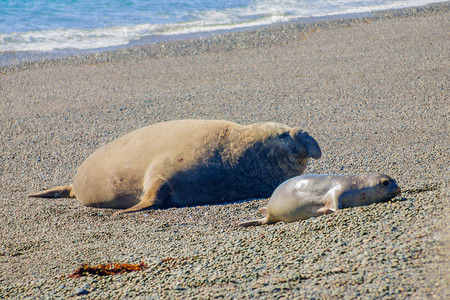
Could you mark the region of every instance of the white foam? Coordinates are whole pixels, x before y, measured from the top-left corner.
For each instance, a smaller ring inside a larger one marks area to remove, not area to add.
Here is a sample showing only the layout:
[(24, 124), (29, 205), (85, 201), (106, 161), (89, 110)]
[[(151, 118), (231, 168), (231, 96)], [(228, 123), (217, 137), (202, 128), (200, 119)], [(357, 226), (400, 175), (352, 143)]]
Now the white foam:
[(198, 12), (191, 16), (193, 21), (189, 22), (162, 24), (145, 24), (130, 26), (122, 26), (106, 28), (88, 29), (59, 29), (10, 33), (0, 34), (0, 52), (17, 51), (45, 51), (71, 49), (94, 49), (126, 45), (133, 41), (145, 37), (156, 35), (175, 35), (222, 30), (229, 30), (239, 28), (266, 25), (289, 21), (299, 18), (310, 17), (315, 17), (364, 12), (424, 5), (443, 1), (418, 0), (380, 1), (372, 5), (361, 6), (361, 1), (351, 0), (324, 0), (320, 1), (292, 0), (258, 0), (250, 2), (247, 7), (238, 7), (219, 10), (213, 10)]
[(127, 44), (132, 40), (152, 33), (157, 25), (145, 24), (129, 27), (119, 27), (95, 29), (90, 30), (72, 29), (63, 29), (36, 31), (21, 32), (6, 34), (0, 34), (0, 51), (45, 51), (67, 49), (92, 49), (116, 46)]

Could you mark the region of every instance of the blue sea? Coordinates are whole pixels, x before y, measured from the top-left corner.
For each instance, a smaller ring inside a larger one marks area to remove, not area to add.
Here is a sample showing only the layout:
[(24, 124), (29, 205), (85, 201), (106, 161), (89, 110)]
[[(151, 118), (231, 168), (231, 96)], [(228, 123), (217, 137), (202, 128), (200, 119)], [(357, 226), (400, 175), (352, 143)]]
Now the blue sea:
[(0, 0), (0, 56), (26, 52), (52, 52), (72, 50), (107, 49), (135, 44), (142, 40), (149, 40), (153, 37), (171, 38), (188, 34), (198, 34), (239, 29), (290, 21), (297, 19), (360, 13), (391, 9), (419, 6), (440, 1), (418, 0), (294, 0), (227, 0), (223, 1), (211, 0), (198, 0), (194, 1), (174, 0)]

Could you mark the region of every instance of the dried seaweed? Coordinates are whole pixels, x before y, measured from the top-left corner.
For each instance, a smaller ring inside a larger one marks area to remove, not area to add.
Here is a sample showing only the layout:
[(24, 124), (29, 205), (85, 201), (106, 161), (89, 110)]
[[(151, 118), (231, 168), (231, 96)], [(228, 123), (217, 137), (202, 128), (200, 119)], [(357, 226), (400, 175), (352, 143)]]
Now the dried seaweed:
[(139, 271), (148, 268), (148, 265), (143, 262), (139, 264), (128, 264), (124, 263), (122, 264), (117, 263), (101, 264), (97, 266), (90, 266), (87, 264), (83, 264), (80, 268), (73, 272), (74, 273), (68, 276), (71, 278), (78, 278), (84, 276), (86, 276), (90, 274), (103, 276), (104, 275), (113, 275), (126, 273), (134, 271)]

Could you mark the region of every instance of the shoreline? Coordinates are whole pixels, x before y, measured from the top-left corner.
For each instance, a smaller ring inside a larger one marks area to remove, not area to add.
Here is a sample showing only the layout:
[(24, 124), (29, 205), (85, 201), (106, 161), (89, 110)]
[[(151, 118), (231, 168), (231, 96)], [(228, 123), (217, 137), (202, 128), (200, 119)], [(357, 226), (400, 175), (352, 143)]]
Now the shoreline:
[(126, 53), (130, 55), (135, 52), (146, 52), (155, 53), (162, 52), (160, 55), (164, 55), (163, 52), (158, 46), (162, 44), (173, 44), (174, 49), (171, 53), (180, 53), (179, 45), (193, 44), (197, 41), (201, 41), (205, 43), (213, 43), (216, 38), (239, 39), (241, 35), (245, 35), (250, 32), (268, 31), (277, 30), (281, 28), (291, 30), (294, 28), (299, 31), (305, 31), (312, 30), (323, 27), (332, 27), (347, 26), (358, 23), (396, 17), (420, 16), (427, 15), (448, 10), (450, 6), (450, 1), (446, 1), (422, 6), (349, 14), (302, 18), (286, 22), (258, 26), (206, 32), (200, 32), (189, 34), (161, 36), (155, 35), (130, 42), (130, 44), (104, 48), (79, 50), (71, 49), (55, 51), (51, 51), (42, 53), (36, 52), (12, 52), (3, 53), (4, 58), (0, 58), (0, 72), (4, 69), (17, 68), (21, 69), (43, 64), (66, 63), (80, 63), (87, 62), (92, 63), (96, 61), (101, 62), (119, 58)]
[[(406, 12), (397, 16), (383, 15), (377, 20), (358, 19), (303, 25), (292, 24), (192, 40), (164, 43), (86, 56), (0, 68), (0, 298), (65, 299), (71, 297), (103, 299), (115, 298), (160, 299), (180, 298), (295, 299), (450, 299), (450, 181), (448, 145), (449, 57), (448, 51), (450, 15), (447, 4), (437, 11)], [(260, 217), (258, 209), (266, 205), (268, 198), (227, 204), (151, 210), (119, 215), (114, 210), (84, 207), (75, 199), (31, 199), (27, 195), (44, 189), (71, 183), (80, 164), (98, 148), (136, 129), (159, 122), (187, 118), (196, 119), (222, 119), (244, 124), (272, 121), (302, 128), (315, 138), (322, 150), (322, 159), (309, 161), (304, 174), (335, 174), (384, 173), (395, 179), (404, 192), (392, 201), (343, 210), (316, 218), (290, 223), (280, 223), (246, 229), (236, 226), (239, 222)], [(137, 264), (144, 262), (151, 266), (147, 270), (114, 276), (67, 277), (84, 263), (95, 265), (112, 262)]]

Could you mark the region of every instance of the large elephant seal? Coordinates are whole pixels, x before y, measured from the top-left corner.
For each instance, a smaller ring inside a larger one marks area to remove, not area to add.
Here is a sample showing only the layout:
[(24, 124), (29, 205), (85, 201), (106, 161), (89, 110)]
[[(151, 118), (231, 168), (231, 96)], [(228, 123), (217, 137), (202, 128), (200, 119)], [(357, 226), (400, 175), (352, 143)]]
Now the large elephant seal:
[(266, 218), (239, 223), (239, 225), (244, 227), (275, 223), (279, 221), (291, 222), (306, 219), (324, 214), (328, 214), (340, 209), (367, 205), (375, 203), (388, 201), (398, 195), (402, 191), (394, 179), (382, 174), (363, 174), (359, 175), (309, 175), (297, 176), (284, 182), (275, 190), (268, 203), (267, 207), (263, 207), (260, 211), (267, 214)]
[(150, 208), (159, 208), (175, 206), (189, 206), (230, 202), (251, 198), (261, 198), (268, 197), (280, 183), (303, 172), (309, 158), (321, 158), (321, 151), (319, 145), (307, 132), (278, 123), (268, 122), (244, 126), (232, 122), (217, 120), (180, 120), (154, 124), (132, 132), (98, 149), (83, 162), (76, 174), (72, 185), (59, 187), (31, 195), (31, 197), (76, 197), (83, 205), (104, 208), (120, 208), (127, 212)]

